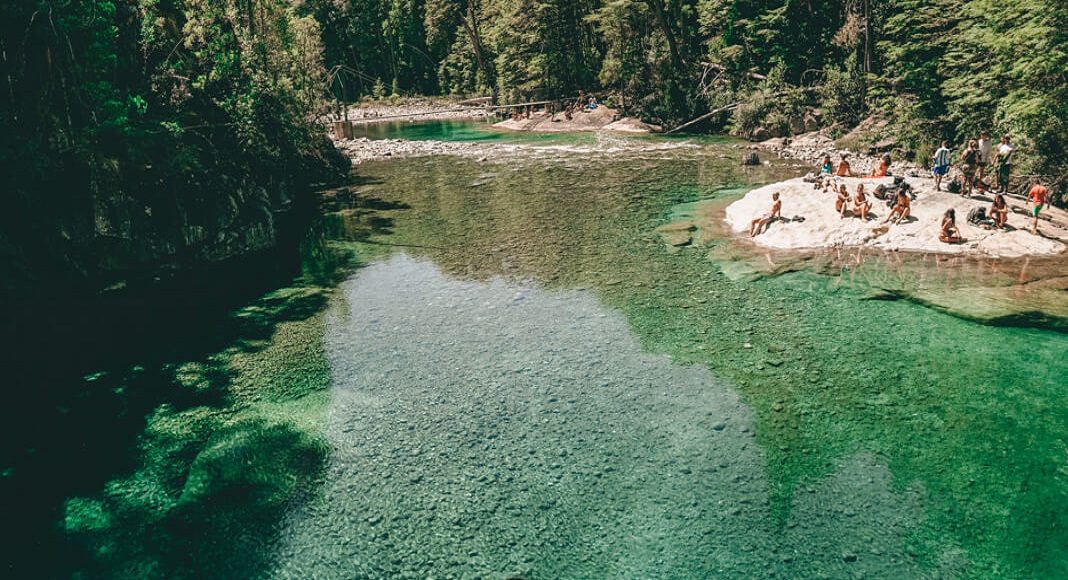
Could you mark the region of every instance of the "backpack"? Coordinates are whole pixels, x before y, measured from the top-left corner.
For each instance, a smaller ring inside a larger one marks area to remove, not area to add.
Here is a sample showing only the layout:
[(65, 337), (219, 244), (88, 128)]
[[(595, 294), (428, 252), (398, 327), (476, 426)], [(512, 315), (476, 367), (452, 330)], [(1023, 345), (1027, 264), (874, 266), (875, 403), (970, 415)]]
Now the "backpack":
[(971, 224), (978, 225), (986, 221), (987, 219), (986, 212), (985, 208), (981, 207), (976, 207), (969, 211), (967, 218), (967, 222)]
[(962, 184), (959, 177), (955, 177), (947, 186), (947, 191), (950, 193), (960, 193), (962, 189)]

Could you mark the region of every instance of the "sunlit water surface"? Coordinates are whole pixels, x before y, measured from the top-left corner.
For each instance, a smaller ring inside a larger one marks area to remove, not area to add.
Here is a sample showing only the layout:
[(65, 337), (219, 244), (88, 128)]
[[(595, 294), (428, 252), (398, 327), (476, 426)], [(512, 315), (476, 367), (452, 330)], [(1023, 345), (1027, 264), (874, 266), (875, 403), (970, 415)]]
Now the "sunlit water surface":
[[(329, 205), (316, 250), (307, 252), (304, 281), (241, 310), (237, 316), (271, 319), (271, 337), (231, 346), (195, 364), (167, 368), (190, 389), (221, 372), (229, 403), (218, 408), (160, 406), (140, 438), (139, 469), (115, 476), (102, 493), (69, 499), (64, 522), (69, 536), (98, 551), (93, 564), (106, 575), (155, 577), (400, 578), (1068, 578), (1068, 428), (1063, 298), (1030, 284), (1063, 270), (1064, 261), (988, 261), (863, 252), (766, 253), (706, 223), (688, 246), (671, 247), (653, 230), (703, 207), (714, 211), (750, 188), (801, 172), (784, 161), (744, 170), (739, 151), (722, 142), (582, 135), (535, 139), (482, 162), (445, 156), (361, 165), (350, 201)], [(350, 256), (361, 266), (338, 285), (321, 275), (328, 257)], [(174, 538), (200, 560), (167, 548)], [(483, 138), (483, 128), (466, 126), (467, 138)]]

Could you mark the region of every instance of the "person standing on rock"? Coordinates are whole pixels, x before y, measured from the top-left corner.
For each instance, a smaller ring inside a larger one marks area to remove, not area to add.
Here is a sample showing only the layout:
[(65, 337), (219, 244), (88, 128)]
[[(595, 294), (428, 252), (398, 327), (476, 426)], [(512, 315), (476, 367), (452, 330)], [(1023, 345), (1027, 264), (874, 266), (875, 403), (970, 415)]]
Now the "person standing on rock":
[(1048, 189), (1036, 182), (1028, 193), (1028, 202), (1031, 206), (1033, 221), (1031, 233), (1037, 236), (1037, 225), (1039, 213), (1047, 202), (1048, 198)]
[(750, 237), (754, 237), (758, 234), (769, 224), (774, 220), (781, 218), (781, 203), (778, 192), (774, 192), (772, 195), (773, 202), (770, 211), (753, 220), (750, 229)]
[(936, 190), (940, 191), (940, 186), (942, 179), (948, 172), (951, 162), (951, 156), (947, 141), (942, 141), (940, 146), (933, 155), (933, 165), (932, 172), (936, 186)]
[(992, 144), (989, 136), (989, 132), (985, 130), (981, 132), (979, 142), (978, 140), (979, 157), (977, 173), (977, 180), (982, 181), (985, 177), (986, 167), (991, 163), (992, 149)]
[(1009, 181), (1012, 165), (1012, 156), (1014, 148), (1010, 141), (1009, 135), (1006, 134), (1001, 137), (1001, 141), (992, 161), (997, 171), (998, 193), (1008, 193), (1009, 185)]
[(961, 161), (961, 169), (964, 179), (962, 194), (966, 197), (970, 197), (975, 178), (975, 176), (978, 166), (979, 157), (978, 144), (976, 140), (971, 140), (962, 154)]

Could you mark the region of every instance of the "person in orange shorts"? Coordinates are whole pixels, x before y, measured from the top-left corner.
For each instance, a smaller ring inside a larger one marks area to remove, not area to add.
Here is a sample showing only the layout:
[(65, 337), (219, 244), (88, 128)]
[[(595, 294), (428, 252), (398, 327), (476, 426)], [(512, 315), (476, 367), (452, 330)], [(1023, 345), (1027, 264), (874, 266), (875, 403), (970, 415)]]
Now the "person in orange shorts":
[(1040, 212), (1048, 201), (1048, 189), (1040, 184), (1035, 183), (1028, 194), (1028, 201), (1032, 208), (1033, 223), (1032, 226), (1032, 234), (1037, 235), (1037, 227), (1038, 217)]

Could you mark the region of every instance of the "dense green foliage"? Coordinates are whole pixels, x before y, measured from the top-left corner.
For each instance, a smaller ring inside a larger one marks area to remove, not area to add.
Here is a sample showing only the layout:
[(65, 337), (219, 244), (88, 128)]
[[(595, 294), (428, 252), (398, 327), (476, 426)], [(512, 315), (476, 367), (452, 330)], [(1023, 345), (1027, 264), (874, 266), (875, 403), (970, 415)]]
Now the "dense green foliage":
[[(8, 2), (0, 5), (0, 150), (5, 208), (0, 224), (0, 247), (11, 270), (8, 282), (38, 276), (43, 272), (92, 274), (109, 238), (134, 255), (165, 254), (167, 250), (135, 248), (160, 231), (169, 231), (171, 239), (190, 239), (191, 226), (203, 228), (235, 192), (263, 191), (262, 198), (287, 199), (305, 182), (324, 179), (337, 164), (310, 115), (322, 91), (321, 47), (318, 23), (309, 16), (301, 16), (287, 0), (131, 0), (66, 2)], [(237, 202), (235, 224), (255, 221), (241, 213), (263, 211)], [(118, 207), (125, 216), (101, 221), (102, 207)], [(113, 223), (128, 224), (130, 231), (113, 231)]]
[(1025, 153), (1017, 158), (1023, 170), (1059, 174), (1068, 163), (1059, 145), (1067, 138), (1068, 7), (1053, 0), (1026, 0), (1008, 4), (991, 0), (894, 0), (876, 3), (865, 0), (537, 0), (309, 0), (323, 27), (326, 63), (355, 71), (343, 94), (349, 100), (375, 92), (418, 93), (492, 94), (511, 102), (533, 98), (575, 97), (580, 91), (597, 91), (649, 119), (674, 125), (711, 110), (741, 102), (733, 118), (722, 116), (712, 122), (733, 122), (735, 131), (744, 135), (760, 125), (782, 134), (809, 107), (823, 108), (823, 126), (838, 124), (844, 131), (872, 114), (892, 121), (884, 137), (895, 137), (906, 150), (923, 151), (944, 138), (956, 143), (987, 129), (993, 134), (1010, 131)]
[[(1011, 133), (1020, 150), (1016, 172), (1044, 174), (1062, 181), (1068, 162), (1062, 144), (1068, 136), (1068, 7), (1052, 0), (1027, 0), (1007, 4), (986, 0), (606, 0), (117, 0), (109, 1), (4, 3), (0, 8), (0, 160), (6, 208), (0, 223), (0, 254), (4, 279), (16, 287), (42, 271), (91, 273), (103, 249), (114, 255), (144, 252), (100, 247), (108, 241), (144, 239), (137, 230), (173, 230), (176, 241), (196, 239), (195, 230), (232, 203), (218, 192), (237, 192), (239, 207), (252, 191), (285, 203), (295, 185), (325, 178), (324, 167), (335, 164), (311, 118), (328, 90), (339, 101), (407, 94), (492, 95), (507, 103), (536, 98), (574, 98), (585, 90), (650, 121), (672, 126), (722, 107), (703, 127), (749, 136), (760, 127), (783, 135), (819, 124), (843, 132), (873, 114), (891, 121), (874, 139), (895, 138), (901, 148), (924, 155), (942, 138), (957, 144), (983, 130)], [(144, 214), (149, 220), (118, 219), (114, 206), (101, 209), (100, 198), (120, 190), (127, 198), (119, 214)]]

